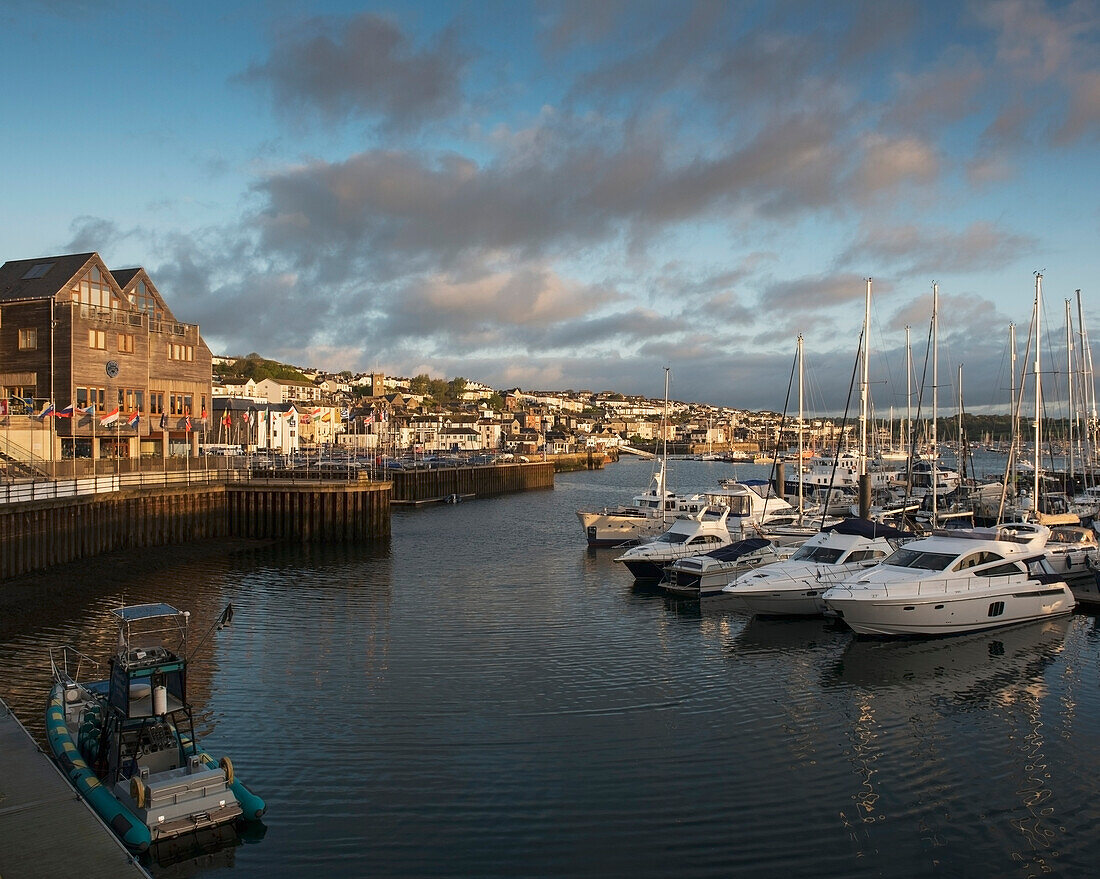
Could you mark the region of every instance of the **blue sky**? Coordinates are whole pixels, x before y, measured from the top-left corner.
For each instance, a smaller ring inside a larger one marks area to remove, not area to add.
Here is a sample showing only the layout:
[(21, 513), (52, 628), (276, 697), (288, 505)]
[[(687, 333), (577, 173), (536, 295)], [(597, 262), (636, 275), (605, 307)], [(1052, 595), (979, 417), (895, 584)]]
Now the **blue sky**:
[(866, 277), (873, 276), (871, 390), (877, 412), (905, 408), (904, 327), (910, 324), (914, 362), (924, 364), (933, 279), (940, 284), (940, 402), (952, 406), (959, 363), (968, 408), (1008, 405), (1007, 325), (1017, 323), (1021, 352), (1028, 333), (1036, 269), (1044, 272), (1044, 361), (1064, 363), (1064, 300), (1082, 289), (1087, 329), (1100, 333), (1097, 242), (1100, 229), (1100, 6), (1095, 2), (600, 2), (236, 3), (145, 4), (106, 0), (14, 0), (0, 10), (4, 180), (3, 260), (96, 249), (112, 267), (144, 265), (181, 319), (198, 323), (215, 354), (258, 353), (300, 365), (478, 379), (500, 387), (609, 390), (661, 396), (664, 366), (671, 366), (675, 398), (782, 410), (798, 333), (804, 334), (809, 409), (842, 410), (858, 343)]

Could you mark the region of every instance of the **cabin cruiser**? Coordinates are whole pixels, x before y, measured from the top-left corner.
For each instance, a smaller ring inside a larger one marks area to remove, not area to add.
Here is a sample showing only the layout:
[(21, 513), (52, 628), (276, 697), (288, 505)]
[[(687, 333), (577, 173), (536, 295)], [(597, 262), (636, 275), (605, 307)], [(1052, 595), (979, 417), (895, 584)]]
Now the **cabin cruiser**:
[(615, 561), (624, 565), (638, 581), (660, 581), (663, 577), (665, 568), (678, 559), (702, 554), (734, 542), (726, 523), (731, 510), (725, 506), (705, 506), (698, 514), (683, 514), (674, 520), (667, 530), (652, 540), (630, 546)]
[(942, 531), (901, 546), (877, 565), (827, 590), (823, 597), (827, 610), (837, 615), (857, 633), (883, 635), (932, 635), (974, 631), (1072, 612), (1077, 603), (1067, 583), (1032, 573), (1028, 565), (1043, 558), (1050, 531), (1045, 525), (1018, 523), (993, 527)]
[(720, 488), (703, 491), (701, 496), (712, 506), (726, 506), (729, 511), (727, 526), (731, 534), (736, 537), (765, 536), (764, 532), (771, 523), (789, 524), (797, 514), (796, 508), (774, 492), (768, 480), (748, 480), (740, 481), (727, 479), (720, 481)]
[(720, 594), (732, 579), (741, 573), (788, 558), (794, 550), (762, 537), (754, 537), (740, 540), (706, 553), (678, 559), (665, 569), (665, 576), (660, 585), (665, 592), (681, 597), (698, 598)]
[(912, 536), (905, 532), (868, 520), (853, 518), (824, 530), (804, 543), (786, 560), (740, 575), (723, 590), (724, 594), (738, 599), (750, 611), (757, 614), (801, 616), (823, 615), (826, 609), (822, 596), (825, 590), (864, 568), (876, 564), (894, 551), (899, 542)]
[(633, 497), (632, 504), (598, 510), (578, 510), (577, 514), (584, 529), (589, 547), (616, 546), (629, 541), (653, 538), (665, 531), (679, 514), (696, 514), (706, 506), (707, 501), (699, 496), (680, 496), (667, 490), (665, 481), (666, 469), (663, 461), (661, 466), (653, 475), (652, 484), (646, 492)]

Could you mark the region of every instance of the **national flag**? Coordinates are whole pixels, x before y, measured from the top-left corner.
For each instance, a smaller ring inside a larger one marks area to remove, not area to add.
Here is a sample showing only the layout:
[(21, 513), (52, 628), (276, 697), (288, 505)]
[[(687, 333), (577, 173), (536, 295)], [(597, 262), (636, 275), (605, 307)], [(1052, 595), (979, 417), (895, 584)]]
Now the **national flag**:
[(136, 411), (129, 416), (128, 423), (129, 427), (136, 429), (140, 422), (140, 413)]
[(227, 410), (225, 415), (222, 420), (223, 426), (230, 427), (232, 423), (231, 413)]
[(345, 420), (350, 420), (350, 408), (342, 408), (341, 411), (341, 417)]
[(375, 418), (374, 412), (369, 413), (363, 420), (364, 425), (370, 424), (374, 422)]
[(322, 417), (321, 421), (331, 421), (332, 411), (326, 411)]
[(159, 428), (163, 431), (167, 429), (168, 425), (168, 420), (166, 412), (162, 412), (161, 417), (159, 423)]
[(246, 411), (242, 414), (242, 422), (247, 425), (249, 424), (251, 419), (250, 412)]
[(115, 423), (119, 420), (119, 409), (117, 405), (113, 411), (101, 417), (101, 426), (109, 426)]
[(185, 431), (189, 433), (192, 429), (192, 425), (189, 413), (185, 418)]
[(282, 417), (286, 418), (290, 418), (294, 414), (295, 410), (291, 408), (282, 413)]
[(2, 399), (4, 400), (0, 400), (0, 417), (6, 417), (9, 413), (9, 404), (7, 399)]
[(95, 412), (95, 405), (93, 404), (83, 408), (77, 410), (82, 414), (90, 416), (94, 416)]
[(321, 415), (323, 411), (321, 407), (315, 408), (309, 413), (311, 417), (317, 417)]
[(71, 403), (65, 407), (61, 410), (57, 412), (55, 417), (69, 418), (73, 417), (74, 411), (74, 407)]
[(54, 413), (54, 405), (51, 401), (44, 404), (42, 410), (38, 414), (38, 419), (43, 420)]

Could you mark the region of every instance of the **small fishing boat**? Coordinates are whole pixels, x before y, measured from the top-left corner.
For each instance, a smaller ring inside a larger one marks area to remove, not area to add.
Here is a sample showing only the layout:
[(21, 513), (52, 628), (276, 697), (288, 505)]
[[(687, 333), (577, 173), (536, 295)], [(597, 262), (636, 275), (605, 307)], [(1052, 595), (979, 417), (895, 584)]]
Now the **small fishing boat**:
[[(184, 653), (190, 614), (163, 603), (121, 607), (111, 611), (118, 628), (118, 644), (107, 679), (81, 682), (82, 672), (99, 664), (71, 646), (50, 649), (54, 680), (46, 710), (46, 733), (54, 758), (76, 790), (131, 851), (144, 852), (154, 843), (240, 821), (258, 821), (267, 809), (264, 801), (241, 784), (228, 757), (216, 760), (201, 749), (195, 736), (192, 708), (186, 696), (187, 659)], [(217, 624), (227, 625), (233, 613), (229, 604)]]

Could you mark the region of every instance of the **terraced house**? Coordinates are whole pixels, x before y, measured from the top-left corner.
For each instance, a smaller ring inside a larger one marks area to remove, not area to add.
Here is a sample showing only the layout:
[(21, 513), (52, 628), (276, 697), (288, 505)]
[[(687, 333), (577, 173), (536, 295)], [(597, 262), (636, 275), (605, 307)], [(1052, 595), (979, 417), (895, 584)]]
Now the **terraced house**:
[(43, 460), (196, 456), (211, 401), (211, 353), (197, 326), (176, 319), (144, 268), (110, 270), (95, 252), (5, 262), (0, 271), (0, 426), (9, 456)]

